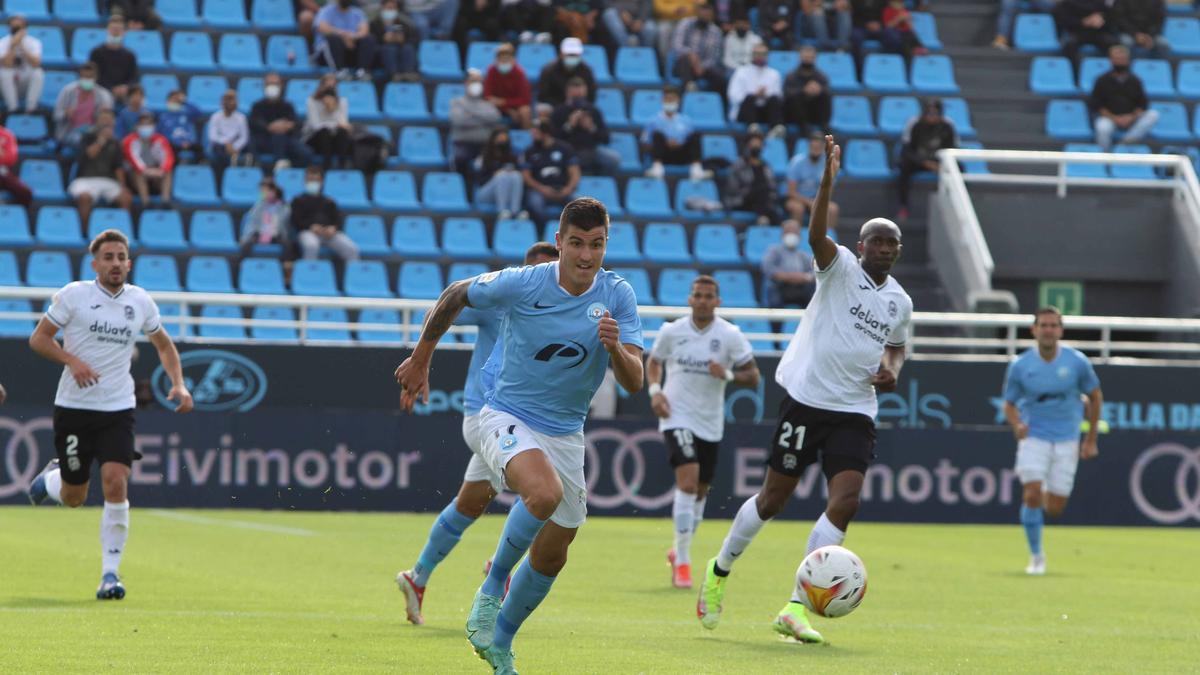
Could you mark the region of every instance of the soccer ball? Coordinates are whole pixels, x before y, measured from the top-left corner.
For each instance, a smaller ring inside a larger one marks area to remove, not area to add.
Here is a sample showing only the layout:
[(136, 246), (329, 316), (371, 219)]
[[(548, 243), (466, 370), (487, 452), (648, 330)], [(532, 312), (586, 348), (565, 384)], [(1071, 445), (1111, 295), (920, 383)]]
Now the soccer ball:
[(798, 596), (807, 609), (823, 617), (835, 618), (847, 615), (857, 608), (864, 599), (867, 588), (867, 572), (863, 563), (855, 553), (841, 546), (831, 545), (816, 549), (803, 560), (796, 573), (796, 584)]

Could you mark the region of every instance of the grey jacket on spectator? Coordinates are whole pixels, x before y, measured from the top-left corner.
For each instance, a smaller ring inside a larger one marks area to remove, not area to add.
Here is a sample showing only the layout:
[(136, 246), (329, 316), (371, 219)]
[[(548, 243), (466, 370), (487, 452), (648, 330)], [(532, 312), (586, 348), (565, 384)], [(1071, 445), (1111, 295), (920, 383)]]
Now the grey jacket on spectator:
[(493, 129), (502, 124), (501, 112), (496, 106), (482, 97), (471, 97), (465, 95), (451, 100), (449, 114), (451, 129), (450, 136), (453, 142), (480, 144), (486, 143)]
[(338, 108), (332, 112), (328, 112), (320, 100), (311, 96), (306, 103), (307, 116), (303, 128), (303, 136), (305, 140), (318, 131), (326, 128), (335, 128), (349, 122), (348, 107), (348, 100), (344, 97), (339, 97)]
[[(749, 195), (754, 181), (755, 173), (754, 169), (744, 156), (737, 160), (731, 167), (727, 178), (723, 195), (723, 201), (727, 208), (739, 208)], [(774, 195), (777, 191), (776, 181), (773, 170), (769, 166), (765, 166), (764, 174), (770, 194)]]
[[(55, 124), (55, 136), (61, 142), (70, 130), (66, 127), (70, 121), (68, 117), (68, 110), (74, 107), (79, 95), (81, 88), (78, 81), (70, 83), (63, 87), (58, 96), (54, 108), (53, 117)], [(97, 106), (97, 111), (104, 109), (114, 109), (114, 100), (112, 94), (106, 89), (96, 84), (92, 90), (96, 98)]]

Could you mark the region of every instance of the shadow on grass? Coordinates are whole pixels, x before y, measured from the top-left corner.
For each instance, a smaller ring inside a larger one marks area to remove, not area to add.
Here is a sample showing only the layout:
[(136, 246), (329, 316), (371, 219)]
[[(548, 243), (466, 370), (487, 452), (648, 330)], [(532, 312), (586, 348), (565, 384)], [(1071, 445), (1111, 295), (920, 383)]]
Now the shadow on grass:
[(869, 654), (861, 649), (849, 649), (828, 643), (822, 644), (805, 644), (777, 637), (767, 636), (759, 640), (745, 640), (721, 637), (711, 634), (702, 634), (699, 639), (718, 642), (731, 651), (743, 652), (749, 657), (793, 652), (816, 658), (842, 658), (853, 657), (860, 658)]
[(93, 598), (79, 598), (75, 599), (53, 598), (18, 597), (0, 600), (0, 609), (41, 609), (64, 608), (95, 607), (101, 604)]

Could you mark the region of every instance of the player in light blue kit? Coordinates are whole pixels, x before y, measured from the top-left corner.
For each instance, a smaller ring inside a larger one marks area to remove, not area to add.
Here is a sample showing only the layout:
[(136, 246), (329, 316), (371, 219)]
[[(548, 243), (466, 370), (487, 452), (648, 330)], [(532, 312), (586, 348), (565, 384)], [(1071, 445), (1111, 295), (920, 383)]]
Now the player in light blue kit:
[[(497, 311), (466, 308), (457, 318), (458, 325), (476, 325), (478, 330), (464, 388), (463, 404), (464, 414), (462, 431), (464, 440), (473, 453), (463, 478), (463, 482), (457, 495), (440, 513), (414, 567), (397, 574), (396, 582), (405, 596), (408, 621), (416, 625), (423, 625), (422, 605), (427, 583), (436, 566), (451, 552), (465, 531), (487, 508), (500, 489), (501, 479), (479, 457), (479, 412), (485, 402), (485, 393), (491, 386), (481, 384), (480, 373), (497, 343), (502, 317)], [(547, 242), (537, 242), (528, 249), (523, 259), (526, 266), (557, 260), (558, 252), (554, 245)]]
[[(502, 355), (494, 386), (480, 415), (481, 457), (520, 497), (509, 513), (487, 578), (477, 594), (467, 621), (467, 636), (477, 653), (499, 673), (515, 674), (511, 644), (519, 627), (545, 597), (566, 560), (568, 548), (586, 517), (583, 426), (591, 400), (610, 362), (618, 383), (632, 394), (643, 387), (641, 324), (632, 287), (618, 275), (602, 269), (608, 233), (608, 213), (599, 201), (585, 197), (570, 202), (563, 210), (556, 239), (561, 261), (528, 267), (506, 269), (450, 285), (429, 313), (417, 349), (395, 371), (402, 390), (400, 407), (409, 411), (417, 398), (428, 398), (428, 372), (435, 345), (463, 308), (494, 309), (504, 314), (501, 332)], [(513, 574), (509, 592), (503, 595), (508, 573), (528, 549), (529, 557)]]
[[(1022, 353), (1009, 364), (1004, 385), (1004, 413), (1018, 442), (1015, 470), (1024, 486), (1020, 518), (1025, 530), (1031, 554), (1027, 575), (1045, 574), (1046, 560), (1041, 544), (1044, 512), (1055, 518), (1064, 510), (1073, 486), (1078, 460), (1094, 458), (1098, 453), (1097, 441), (1098, 421), (1103, 400), (1098, 378), (1086, 356), (1077, 350), (1059, 344), (1063, 334), (1062, 315), (1056, 307), (1044, 307), (1037, 310), (1031, 331), (1038, 346)], [(1089, 424), (1081, 447), (1079, 438), (1085, 407)], [(1084, 394), (1087, 398), (1086, 406), (1080, 402)]]

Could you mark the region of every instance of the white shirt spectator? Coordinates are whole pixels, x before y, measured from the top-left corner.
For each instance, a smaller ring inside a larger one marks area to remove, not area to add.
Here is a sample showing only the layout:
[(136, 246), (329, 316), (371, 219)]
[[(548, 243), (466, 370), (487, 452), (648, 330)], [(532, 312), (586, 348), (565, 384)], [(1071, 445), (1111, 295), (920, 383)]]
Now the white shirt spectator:
[(763, 43), (762, 38), (753, 31), (747, 31), (746, 37), (740, 37), (735, 30), (730, 30), (725, 37), (722, 63), (727, 70), (734, 70), (740, 67), (751, 63), (752, 52), (755, 46)]
[[(42, 44), (39, 39), (26, 33), (17, 48), (14, 63), (14, 67), (19, 69), (25, 67), (27, 64), (25, 57), (27, 55), (39, 60), (39, 68), (42, 54)], [(5, 35), (0, 41), (0, 55), (8, 54), (11, 48), (11, 35)]]
[(218, 110), (209, 119), (209, 125), (208, 139), (211, 145), (223, 147), (230, 143), (236, 152), (243, 151), (249, 140), (249, 129), (247, 117), (241, 112), (236, 110), (229, 116), (222, 110)]
[(760, 88), (765, 89), (764, 97), (768, 98), (773, 96), (782, 97), (782, 78), (778, 71), (769, 66), (759, 66), (748, 64), (739, 67), (735, 70), (728, 84), (727, 97), (729, 104), (729, 117), (730, 121), (736, 121), (739, 109), (743, 101), (747, 96), (756, 95)]

